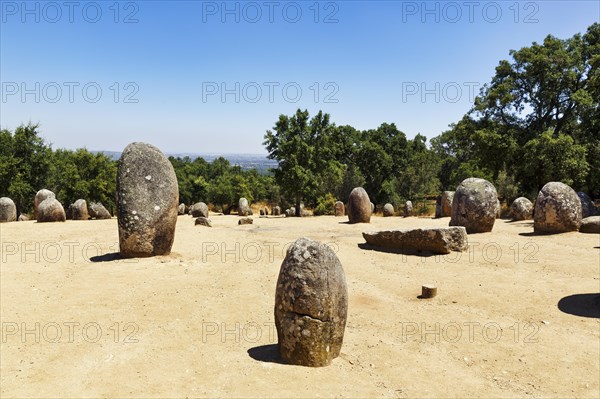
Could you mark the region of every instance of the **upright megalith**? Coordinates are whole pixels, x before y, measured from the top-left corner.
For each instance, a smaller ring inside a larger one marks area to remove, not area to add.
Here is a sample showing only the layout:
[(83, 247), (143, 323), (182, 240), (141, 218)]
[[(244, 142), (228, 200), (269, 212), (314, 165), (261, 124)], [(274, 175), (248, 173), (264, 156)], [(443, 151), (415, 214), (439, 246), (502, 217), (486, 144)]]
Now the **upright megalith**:
[(582, 215), (582, 211), (581, 202), (575, 191), (569, 186), (560, 182), (549, 182), (539, 191), (536, 201), (534, 211), (534, 232), (538, 233), (549, 234), (560, 233), (572, 231), (578, 231), (581, 225)]
[(38, 206), (37, 213), (37, 223), (52, 222), (63, 222), (66, 220), (66, 216), (65, 211), (61, 203), (53, 197), (49, 197), (41, 202)]
[(454, 195), (451, 214), (450, 226), (464, 226), (468, 234), (477, 233), (488, 232), (492, 231), (496, 216), (498, 199), (496, 189), (491, 183), (484, 179), (476, 178), (468, 178), (461, 182)]
[(173, 166), (159, 149), (151, 145), (144, 143), (135, 142), (127, 146), (123, 152), (118, 164), (117, 183), (117, 207), (119, 231), (120, 254), (125, 257), (145, 257), (169, 254), (173, 243), (178, 211), (178, 185)]
[(339, 201), (337, 201), (334, 206), (334, 210), (336, 218), (337, 217), (346, 215), (345, 214), (345, 206), (343, 202)]
[(281, 214), (281, 210), (280, 206), (275, 206), (274, 208), (273, 206), (272, 214), (275, 216), (280, 216)]
[(15, 203), (10, 198), (6, 197), (2, 197), (0, 200), (0, 223), (9, 222), (13, 222), (17, 220), (17, 212)]
[(279, 351), (283, 360), (291, 364), (315, 367), (327, 366), (340, 354), (347, 317), (348, 296), (344, 271), (340, 262), (333, 250), (325, 244), (305, 238), (299, 238), (289, 249), (281, 266), (276, 289), (274, 314), (278, 338)]
[(404, 209), (404, 215), (405, 217), (409, 217), (412, 216), (413, 212), (413, 206), (412, 201), (409, 200), (405, 202)]
[(442, 196), (440, 195), (436, 197), (435, 214), (435, 218), (441, 218), (443, 214), (442, 207)]
[(68, 211), (68, 218), (72, 220), (88, 220), (90, 216), (88, 211), (87, 202), (83, 199), (79, 199), (69, 206)]
[(348, 217), (350, 223), (370, 223), (370, 219), (372, 214), (372, 204), (366, 191), (362, 187), (354, 188), (350, 194), (348, 204)]
[(91, 218), (99, 220), (106, 219), (110, 219), (113, 217), (112, 216), (109, 211), (105, 208), (103, 204), (99, 202), (91, 202), (88, 209), (89, 209), (89, 213)]
[(180, 203), (178, 207), (178, 215), (185, 215), (186, 213), (186, 207), (185, 203)]
[(196, 218), (201, 217), (208, 218), (209, 216), (209, 209), (206, 203), (202, 202), (199, 202), (194, 204), (191, 208), (191, 213), (192, 217)]
[(524, 197), (519, 197), (514, 200), (510, 207), (509, 215), (511, 219), (517, 221), (524, 220), (528, 220), (533, 218), (533, 203), (528, 199)]
[(46, 199), (51, 198), (56, 198), (55, 193), (49, 190), (45, 189), (40, 189), (36, 194), (34, 198), (34, 219), (38, 220), (37, 219), (37, 213), (39, 205)]
[(389, 217), (394, 216), (395, 212), (393, 205), (390, 203), (386, 203), (383, 207), (383, 216), (385, 217)]
[(592, 216), (596, 216), (600, 215), (600, 211), (595, 205), (593, 201), (586, 193), (582, 192), (576, 192), (580, 200), (582, 208), (582, 218), (586, 218)]
[(452, 204), (455, 192), (456, 191), (445, 191), (442, 193), (441, 200), (441, 217), (451, 217), (452, 209)]
[(252, 210), (249, 206), (248, 200), (243, 197), (239, 199), (238, 204), (238, 215), (241, 216), (246, 216), (251, 215)]

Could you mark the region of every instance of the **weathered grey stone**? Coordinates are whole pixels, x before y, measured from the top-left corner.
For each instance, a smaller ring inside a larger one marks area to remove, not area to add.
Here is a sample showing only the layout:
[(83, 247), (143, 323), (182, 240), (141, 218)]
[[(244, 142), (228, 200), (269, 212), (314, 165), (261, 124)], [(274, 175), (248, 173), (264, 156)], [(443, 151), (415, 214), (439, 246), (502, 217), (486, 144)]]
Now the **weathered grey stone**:
[(369, 232), (363, 232), (363, 236), (368, 244), (375, 246), (403, 251), (408, 250), (425, 251), (443, 254), (449, 253), (452, 251), (459, 252), (466, 251), (468, 247), (467, 233), (465, 228), (461, 226), (459, 227), (437, 228), (431, 228)]
[(409, 200), (410, 201), (406, 201), (404, 207), (404, 216), (407, 217), (412, 216), (413, 210), (413, 206), (411, 201)]
[(534, 211), (534, 233), (550, 234), (574, 231), (578, 231), (581, 225), (582, 215), (581, 201), (574, 190), (566, 184), (559, 182), (549, 182), (539, 191), (536, 201)]
[(281, 267), (277, 283), (274, 314), (278, 338), (279, 351), (283, 360), (290, 364), (314, 367), (328, 366), (339, 354), (342, 346), (347, 315), (348, 294), (344, 271), (340, 262), (333, 250), (325, 244), (304, 238), (299, 238), (288, 250)]
[(56, 198), (55, 193), (49, 190), (45, 189), (40, 189), (36, 194), (34, 200), (34, 217), (37, 221), (37, 212), (39, 205), (42, 202), (46, 199), (51, 198)]
[(84, 199), (79, 199), (69, 206), (68, 214), (68, 218), (72, 220), (88, 220), (90, 217), (88, 210), (87, 203)]
[(510, 216), (512, 220), (528, 220), (533, 218), (533, 203), (528, 199), (524, 197), (519, 197), (513, 201), (510, 207)]
[(42, 201), (38, 206), (37, 219), (38, 223), (49, 222), (62, 222), (66, 221), (66, 215), (63, 207), (61, 203), (54, 198), (50, 197)]
[(178, 215), (185, 215), (186, 213), (186, 207), (184, 203), (181, 203), (178, 207)]
[(209, 216), (209, 210), (207, 205), (203, 202), (199, 202), (194, 204), (191, 208), (191, 215), (195, 218), (201, 217), (208, 218)]
[(212, 227), (211, 220), (205, 217), (197, 217), (195, 220), (195, 225), (199, 225), (207, 227)]
[(582, 208), (582, 218), (586, 218), (590, 216), (596, 216), (600, 215), (600, 211), (595, 205), (593, 201), (586, 193), (582, 192), (576, 192), (580, 200)]
[(179, 200), (177, 179), (172, 165), (159, 149), (146, 143), (132, 143), (125, 148), (119, 161), (117, 179), (117, 200), (120, 252), (123, 257), (146, 257), (160, 255), (166, 255), (170, 253), (174, 239)]
[(13, 222), (17, 220), (17, 215), (16, 206), (14, 202), (10, 198), (6, 197), (2, 197), (0, 200), (0, 223)]
[(345, 215), (345, 206), (343, 202), (339, 201), (337, 201), (334, 206), (334, 213), (336, 217), (343, 216)]
[(372, 214), (372, 204), (366, 191), (362, 187), (354, 188), (350, 194), (348, 204), (348, 217), (350, 223), (370, 223), (370, 219)]
[(497, 199), (496, 206), (496, 215), (495, 213), (496, 219), (499, 219), (501, 216), (501, 204), (499, 200), (500, 199)]
[(248, 200), (243, 197), (239, 199), (238, 204), (238, 215), (241, 216), (247, 216), (249, 215), (251, 210), (249, 207)]
[(582, 219), (582, 222), (579, 231), (582, 233), (600, 234), (600, 216), (589, 216), (589, 217)]
[(435, 214), (435, 218), (441, 218), (443, 214), (442, 207), (442, 196), (437, 196), (436, 199)]
[(497, 203), (498, 199), (496, 189), (491, 183), (484, 179), (476, 178), (469, 178), (461, 182), (456, 191), (453, 199), (450, 226), (464, 226), (468, 234), (475, 233), (490, 232), (493, 228), (494, 223), (496, 219)]
[(441, 200), (441, 216), (439, 217), (451, 217), (452, 209), (452, 204), (455, 192), (456, 191), (445, 191), (442, 193)]
[(273, 216), (280, 216), (281, 214), (281, 210), (280, 206), (275, 206), (273, 209), (273, 213), (272, 211)]
[(253, 223), (253, 219), (250, 217), (243, 217), (238, 220), (238, 225), (254, 224)]
[(98, 202), (91, 202), (88, 208), (90, 217), (96, 219), (100, 220), (103, 219), (110, 219), (113, 217), (112, 216), (108, 210), (104, 207), (102, 203)]
[(394, 216), (395, 215), (395, 211), (393, 205), (390, 203), (386, 203), (383, 208), (383, 216), (386, 217)]
[(370, 203), (371, 209), (371, 213), (372, 215), (375, 211), (375, 205), (371, 202)]
[(20, 216), (19, 214), (18, 221), (29, 221), (30, 219), (30, 217), (26, 214), (21, 214)]

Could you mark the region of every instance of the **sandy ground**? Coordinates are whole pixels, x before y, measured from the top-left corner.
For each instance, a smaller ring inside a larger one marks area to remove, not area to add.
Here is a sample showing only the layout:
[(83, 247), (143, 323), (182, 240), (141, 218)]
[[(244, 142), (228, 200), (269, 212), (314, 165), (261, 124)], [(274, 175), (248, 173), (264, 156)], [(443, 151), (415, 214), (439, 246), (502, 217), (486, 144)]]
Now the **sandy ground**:
[[(2, 327), (0, 393), (2, 397), (504, 397), (600, 397), (600, 320), (595, 296), (600, 292), (600, 236), (573, 233), (551, 236), (533, 236), (532, 222), (497, 221), (492, 233), (469, 235), (470, 252), (443, 256), (415, 256), (361, 249), (361, 231), (447, 225), (449, 219), (373, 217), (371, 225), (348, 225), (343, 217), (255, 218), (255, 225), (238, 226), (236, 216), (212, 216), (213, 228), (194, 226), (192, 217), (180, 216), (171, 256), (125, 261), (110, 255), (118, 251), (117, 220), (71, 222), (50, 224), (23, 222), (0, 225), (1, 257), (1, 315)], [(345, 269), (349, 293), (348, 321), (341, 355), (327, 368), (308, 368), (281, 364), (276, 356), (273, 311), (275, 284), (286, 246), (301, 235), (332, 244)], [(422, 284), (437, 283), (439, 296), (430, 300), (417, 299)]]

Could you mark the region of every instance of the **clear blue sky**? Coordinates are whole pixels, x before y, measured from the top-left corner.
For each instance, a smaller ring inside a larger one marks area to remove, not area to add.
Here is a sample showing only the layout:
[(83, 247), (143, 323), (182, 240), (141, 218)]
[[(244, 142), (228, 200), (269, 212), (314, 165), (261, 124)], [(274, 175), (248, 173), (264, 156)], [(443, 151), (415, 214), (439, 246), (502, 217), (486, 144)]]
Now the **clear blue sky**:
[(349, 124), (360, 129), (374, 128), (383, 122), (393, 122), (410, 137), (420, 133), (433, 138), (462, 117), (472, 103), (471, 93), (490, 79), (499, 60), (509, 58), (508, 51), (542, 41), (547, 34), (567, 39), (600, 19), (600, 1), (439, 1), (322, 1), (272, 2), (134, 1), (81, 2), (1, 1), (0, 37), (1, 127), (11, 129), (29, 121), (40, 123), (42, 135), (56, 147), (120, 151), (131, 141), (147, 141), (167, 152), (232, 153), (263, 153), (262, 137), (282, 113), (291, 114), (298, 108), (330, 113), (335, 124)]

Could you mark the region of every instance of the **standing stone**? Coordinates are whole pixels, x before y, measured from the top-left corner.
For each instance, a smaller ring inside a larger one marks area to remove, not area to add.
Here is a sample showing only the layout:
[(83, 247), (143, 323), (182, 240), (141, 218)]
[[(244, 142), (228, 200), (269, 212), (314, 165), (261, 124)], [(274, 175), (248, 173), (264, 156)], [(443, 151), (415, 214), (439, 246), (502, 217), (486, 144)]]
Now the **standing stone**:
[(528, 199), (524, 197), (519, 197), (513, 201), (510, 207), (510, 215), (511, 219), (516, 221), (523, 220), (528, 220), (533, 218), (533, 203)]
[(281, 267), (277, 283), (274, 309), (279, 351), (283, 360), (291, 364), (315, 367), (328, 366), (339, 354), (342, 346), (347, 316), (348, 295), (344, 271), (340, 262), (333, 250), (325, 244), (305, 238), (299, 238), (288, 250)]
[(207, 205), (203, 202), (199, 202), (195, 204), (194, 204), (191, 209), (191, 215), (195, 218), (201, 217), (208, 218), (209, 216), (209, 210)]
[(88, 220), (90, 216), (88, 212), (87, 202), (83, 199), (79, 199), (69, 206), (69, 212), (70, 219), (75, 220)]
[(409, 200), (405, 202), (404, 209), (404, 216), (407, 217), (412, 216), (413, 208), (412, 202)]
[(461, 182), (456, 191), (453, 199), (450, 226), (464, 226), (469, 234), (474, 233), (491, 232), (496, 218), (497, 204), (497, 193), (495, 188), (491, 183), (484, 179), (476, 178), (469, 178)]
[(498, 198), (496, 205), (496, 219), (502, 218), (501, 217), (501, 204)]
[(336, 218), (337, 217), (346, 215), (345, 214), (345, 206), (343, 202), (339, 201), (337, 201), (334, 206), (334, 210)]
[(186, 208), (184, 203), (181, 203), (178, 207), (178, 215), (185, 215), (186, 211), (185, 213)]
[(62, 205), (59, 201), (54, 198), (50, 197), (41, 202), (38, 206), (37, 219), (38, 223), (49, 222), (62, 222), (66, 221), (66, 215), (64, 209)]
[(273, 214), (275, 216), (280, 216), (281, 214), (281, 210), (280, 206), (275, 206), (273, 209), (272, 215)]
[(354, 188), (350, 194), (348, 204), (348, 217), (350, 223), (370, 223), (370, 219), (372, 214), (372, 204), (366, 191), (362, 187)]
[(578, 192), (577, 194), (580, 200), (582, 208), (582, 218), (586, 218), (590, 216), (595, 216), (600, 215), (600, 211), (598, 209), (595, 205), (593, 201), (586, 193), (582, 192)]
[(259, 211), (260, 212), (260, 216), (265, 216), (264, 211), (263, 207), (262, 209), (261, 207)]
[(36, 194), (34, 200), (34, 217), (37, 221), (37, 211), (39, 206), (45, 199), (52, 198), (56, 198), (55, 193), (49, 190), (45, 189), (40, 189)]
[(20, 216), (19, 214), (18, 221), (28, 221), (30, 220), (29, 216), (25, 214), (21, 214)]
[(435, 218), (441, 218), (443, 214), (442, 205), (442, 196), (437, 196), (436, 199), (435, 214)]
[(123, 152), (119, 161), (117, 177), (117, 200), (120, 252), (123, 257), (145, 257), (170, 254), (173, 243), (177, 219), (178, 195), (178, 185), (176, 176), (172, 165), (159, 149), (149, 144), (136, 142), (128, 145)]
[(241, 216), (247, 216), (250, 214), (250, 210), (248, 202), (246, 198), (243, 197), (239, 199), (238, 204), (238, 215)]
[(453, 191), (445, 191), (442, 193), (441, 200), (441, 217), (451, 217), (452, 208), (452, 204), (455, 192)]
[(99, 220), (106, 219), (110, 219), (113, 217), (112, 216), (109, 211), (105, 208), (103, 204), (99, 202), (91, 202), (89, 206), (89, 211), (90, 217)]
[(393, 205), (390, 203), (386, 203), (383, 208), (383, 216), (386, 217), (394, 216), (395, 212)]
[(6, 197), (2, 197), (0, 200), (0, 223), (9, 222), (13, 222), (17, 220), (17, 215), (16, 206), (10, 198)]
[(549, 234), (573, 231), (578, 231), (580, 227), (582, 218), (582, 211), (581, 202), (575, 191), (566, 184), (559, 182), (549, 182), (539, 191), (536, 201), (534, 211), (534, 232)]

